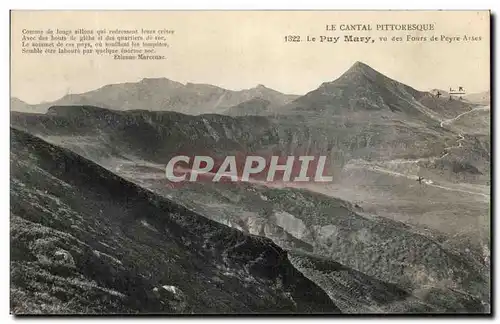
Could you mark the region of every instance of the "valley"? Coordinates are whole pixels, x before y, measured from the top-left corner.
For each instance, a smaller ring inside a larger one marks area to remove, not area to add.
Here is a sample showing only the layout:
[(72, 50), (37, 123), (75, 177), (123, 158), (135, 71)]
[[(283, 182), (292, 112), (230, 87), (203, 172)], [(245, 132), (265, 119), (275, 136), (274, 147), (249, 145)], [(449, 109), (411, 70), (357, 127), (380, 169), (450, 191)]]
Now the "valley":
[[(126, 246), (118, 254), (138, 271), (150, 271), (154, 263), (167, 262), (169, 252), (157, 247), (167, 239), (157, 234), (167, 228), (168, 233), (190, 233), (175, 239), (175, 251), (180, 251), (181, 257), (168, 262), (198, 279), (193, 289), (160, 279), (165, 265), (139, 284), (150, 290), (172, 284), (184, 292), (184, 296), (166, 309), (173, 302), (144, 293), (154, 300), (152, 311), (180, 312), (201, 311), (228, 312), (268, 310), (272, 308), (298, 312), (393, 313), (426, 312), (430, 313), (489, 312), (490, 294), (490, 170), (491, 150), (489, 105), (438, 97), (431, 92), (419, 91), (387, 77), (363, 63), (358, 62), (336, 79), (326, 82), (303, 96), (288, 96), (262, 86), (237, 93), (209, 85), (182, 84), (166, 79), (145, 79), (135, 84), (113, 85), (80, 95), (70, 95), (46, 106), (46, 111), (36, 111), (11, 112), (12, 136), (18, 143), (11, 148), (11, 155), (22, 154), (21, 162), (11, 161), (18, 172), (11, 184), (17, 207), (11, 212), (23, 222), (33, 222), (84, 238), (85, 245), (99, 237), (99, 223), (117, 224), (123, 232), (129, 223), (141, 236), (127, 236)], [(229, 183), (197, 182), (170, 182), (164, 174), (169, 158), (185, 153), (223, 158), (232, 155), (286, 156), (307, 155), (326, 155), (325, 170), (332, 179), (327, 183), (260, 181)], [(62, 210), (46, 205), (59, 199), (71, 209), (70, 218), (78, 228), (52, 223)], [(295, 276), (288, 281), (272, 267), (261, 271), (260, 266), (277, 260), (271, 250), (278, 251), (280, 262)], [(101, 286), (132, 302), (137, 297), (113, 282), (102, 282)], [(118, 300), (103, 309), (140, 310), (147, 304), (135, 304), (132, 308)], [(302, 301), (294, 291), (296, 285), (307, 285), (314, 293)], [(49, 193), (44, 193), (48, 173), (63, 182)], [(150, 98), (161, 92), (163, 103), (160, 110), (150, 108)], [(202, 289), (220, 289), (211, 307)], [(235, 256), (234, 261), (226, 259), (232, 249), (249, 252), (253, 257)], [(86, 175), (79, 163), (92, 164), (92, 175)], [(232, 294), (239, 297), (225, 309), (222, 304)], [(184, 249), (197, 257), (187, 266)], [(123, 223), (117, 215), (130, 213), (135, 216)], [(66, 195), (64, 182), (73, 187), (72, 195)], [(60, 161), (60, 153), (78, 163)], [(117, 196), (99, 198), (111, 189)], [(99, 180), (102, 176), (114, 179), (112, 184)], [(173, 230), (165, 219), (181, 225)], [(162, 212), (171, 209), (163, 204), (174, 204), (177, 211)], [(267, 296), (266, 305), (259, 302), (257, 296)], [(151, 261), (138, 256), (144, 250)], [(174, 282), (185, 282), (185, 278), (179, 275)], [(16, 287), (18, 296), (28, 292)], [(205, 262), (212, 264), (206, 269), (200, 265)], [(249, 287), (248, 295), (239, 287)], [(36, 266), (22, 262), (21, 267)], [(37, 177), (24, 176), (35, 172)], [(191, 225), (193, 219), (201, 225)]]

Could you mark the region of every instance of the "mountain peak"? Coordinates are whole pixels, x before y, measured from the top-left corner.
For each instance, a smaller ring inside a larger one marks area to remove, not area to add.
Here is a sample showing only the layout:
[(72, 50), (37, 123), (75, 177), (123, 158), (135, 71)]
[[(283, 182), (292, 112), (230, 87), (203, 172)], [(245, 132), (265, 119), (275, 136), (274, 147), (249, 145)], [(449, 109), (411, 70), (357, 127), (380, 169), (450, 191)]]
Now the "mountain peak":
[(141, 84), (150, 85), (168, 85), (183, 86), (182, 84), (176, 81), (174, 81), (164, 77), (158, 77), (156, 78), (143, 78), (140, 82)]
[(157, 82), (166, 81), (170, 81), (170, 80), (164, 77), (152, 78), (150, 78), (146, 77), (142, 79), (141, 82), (146, 82), (144, 83), (151, 82)]
[(296, 100), (294, 106), (301, 110), (310, 110), (320, 112), (328, 111), (338, 114), (344, 114), (346, 110), (355, 111), (369, 110), (370, 112), (384, 110), (394, 112), (404, 112), (412, 116), (419, 116), (419, 118), (429, 118), (426, 116), (422, 116), (422, 112), (411, 103), (415, 101), (415, 98), (421, 96), (418, 91), (406, 85), (388, 77), (372, 68), (366, 64), (358, 61), (354, 63), (351, 67), (338, 78), (330, 82), (325, 82), (317, 89)]
[(226, 91), (226, 89), (220, 87), (215, 85), (203, 83), (195, 83), (187, 82), (185, 86), (193, 89), (197, 89), (216, 90)]
[(366, 64), (360, 61), (356, 61), (352, 66), (336, 79), (332, 81), (328, 82), (324, 82), (321, 86), (322, 88), (327, 87), (336, 86), (340, 84), (358, 84), (364, 80), (369, 80), (374, 83), (377, 80), (384, 80), (389, 79), (381, 73), (375, 70)]
[(27, 103), (20, 99), (16, 97), (11, 97), (10, 100), (11, 104), (14, 103), (16, 103), (28, 105)]
[(368, 65), (363, 62), (359, 61), (356, 61), (352, 66), (353, 69), (355, 67), (370, 68)]
[(362, 62), (358, 61), (357, 61), (342, 75), (360, 75), (373, 76), (382, 74), (372, 68), (368, 65)]

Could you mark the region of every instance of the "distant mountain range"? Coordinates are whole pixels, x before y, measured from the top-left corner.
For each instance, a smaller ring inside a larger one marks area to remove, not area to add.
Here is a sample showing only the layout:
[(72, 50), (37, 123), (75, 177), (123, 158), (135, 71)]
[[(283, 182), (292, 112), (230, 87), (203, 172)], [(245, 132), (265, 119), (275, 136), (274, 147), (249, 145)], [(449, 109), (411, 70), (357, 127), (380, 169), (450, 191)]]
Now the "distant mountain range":
[[(333, 159), (332, 164), (340, 167), (352, 158), (372, 159), (377, 158), (408, 158), (443, 155), (448, 143), (454, 143), (460, 139), (458, 135), (443, 127), (443, 122), (476, 108), (478, 104), (439, 96), (434, 92), (421, 92), (384, 75), (363, 63), (357, 62), (335, 81), (326, 82), (316, 89), (300, 97), (284, 95), (263, 86), (235, 92), (209, 85), (195, 84), (183, 84), (165, 79), (144, 79), (140, 82), (111, 85), (84, 94), (65, 96), (60, 102), (96, 102), (94, 105), (80, 104), (56, 105), (44, 104), (50, 116), (42, 119), (51, 123), (69, 123), (66, 131), (83, 130), (77, 126), (89, 123), (88, 127), (120, 137), (119, 145), (136, 143), (135, 147), (157, 157), (158, 161), (165, 159), (164, 152), (174, 153), (176, 149), (194, 147), (217, 148), (225, 139), (233, 143), (228, 148), (267, 150), (284, 154), (315, 153), (327, 154)], [(171, 109), (187, 110), (191, 113), (216, 110), (220, 113), (231, 116), (260, 116), (268, 119), (234, 119), (212, 116), (193, 118), (171, 113)], [(12, 123), (31, 130), (38, 129), (43, 123), (22, 114), (12, 113)], [(15, 98), (11, 100), (25, 111), (30, 108)], [(121, 103), (120, 108), (109, 108), (109, 102)], [(164, 106), (152, 106), (152, 102), (163, 102)], [(201, 109), (207, 102), (211, 102), (210, 109)], [(145, 146), (143, 141), (145, 136), (151, 137)], [(158, 107), (163, 107), (166, 111), (156, 111)], [(121, 114), (130, 110), (135, 110), (130, 114)]]
[(17, 98), (11, 98), (11, 110), (23, 112), (44, 113), (52, 106), (69, 105), (87, 105), (122, 111), (129, 110), (172, 111), (190, 114), (213, 113), (222, 113), (234, 106), (258, 98), (267, 102), (272, 106), (282, 106), (299, 96), (284, 94), (261, 85), (249, 89), (234, 91), (211, 85), (190, 83), (184, 84), (164, 78), (145, 78), (139, 82), (133, 83), (110, 84), (95, 90), (79, 94), (69, 94), (55, 101), (33, 105), (28, 104)]
[(473, 103), (481, 104), (485, 105), (489, 105), (491, 101), (491, 95), (489, 90), (483, 92), (470, 94), (465, 96), (464, 98), (469, 101)]
[(473, 104), (484, 104), (489, 101), (489, 92), (467, 95), (462, 102), (456, 98), (450, 100), (445, 91), (439, 90), (441, 96), (436, 95), (438, 90), (427, 92), (419, 91), (385, 76), (362, 62), (356, 62), (351, 68), (334, 81), (324, 83), (318, 88), (302, 96), (285, 94), (261, 85), (248, 89), (236, 91), (225, 89), (214, 85), (189, 83), (184, 84), (164, 78), (145, 78), (140, 81), (107, 85), (95, 90), (79, 94), (69, 94), (55, 101), (30, 105), (17, 98), (11, 98), (11, 110), (15, 111), (35, 113), (44, 113), (52, 106), (66, 106), (70, 105), (93, 106), (122, 111), (130, 110), (172, 111), (190, 114), (217, 113), (236, 116), (247, 115), (267, 115), (277, 113), (287, 113), (291, 111), (338, 112), (348, 110), (356, 111), (362, 109), (376, 111), (388, 110), (394, 112), (401, 112), (415, 116), (439, 114), (443, 116), (464, 112)]

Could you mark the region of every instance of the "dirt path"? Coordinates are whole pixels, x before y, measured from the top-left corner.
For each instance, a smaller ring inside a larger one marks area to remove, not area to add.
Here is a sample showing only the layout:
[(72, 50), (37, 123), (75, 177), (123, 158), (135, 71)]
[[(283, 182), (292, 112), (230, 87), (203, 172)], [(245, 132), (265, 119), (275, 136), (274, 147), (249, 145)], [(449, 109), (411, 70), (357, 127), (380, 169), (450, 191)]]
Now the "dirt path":
[[(367, 161), (366, 164), (350, 164), (346, 165), (345, 169), (347, 170), (355, 168), (358, 168), (387, 174), (398, 177), (404, 177), (408, 179), (414, 180), (418, 177), (416, 175), (406, 174), (398, 172), (383, 168), (379, 166), (370, 165)], [(459, 192), (482, 196), (487, 198), (491, 197), (488, 194), (456, 188), (450, 187), (435, 183), (431, 180), (424, 179), (423, 183), (426, 185), (446, 190), (451, 191)]]
[[(425, 158), (411, 159), (413, 160), (405, 159), (398, 159), (386, 161), (369, 162), (362, 160), (354, 160), (345, 166), (346, 169), (355, 168), (362, 168), (377, 172), (383, 173), (399, 177), (403, 177), (414, 180), (418, 178), (418, 175), (400, 173), (380, 166), (381, 163), (387, 164), (393, 166), (403, 164), (417, 164), (421, 162), (431, 162), (431, 163), (444, 158), (450, 154), (450, 150), (463, 147), (463, 142), (465, 138), (463, 134), (459, 132), (458, 137), (457, 144), (453, 146), (445, 147), (446, 153), (440, 156), (437, 156)], [(442, 185), (435, 183), (431, 180), (425, 179), (423, 182), (427, 185), (446, 190), (466, 193), (476, 195), (480, 195), (489, 199), (490, 195), (478, 192), (465, 190)], [(490, 106), (482, 106), (460, 114), (453, 118), (440, 121), (440, 126), (442, 127), (455, 121), (463, 116), (479, 110), (486, 110), (490, 109)]]
[(490, 106), (483, 106), (479, 107), (472, 109), (471, 110), (460, 114), (455, 117), (450, 119), (442, 120), (440, 124), (441, 127), (444, 127), (444, 125), (449, 124), (455, 121), (461, 117), (465, 115), (469, 114), (475, 111), (482, 110), (486, 110), (490, 109)]

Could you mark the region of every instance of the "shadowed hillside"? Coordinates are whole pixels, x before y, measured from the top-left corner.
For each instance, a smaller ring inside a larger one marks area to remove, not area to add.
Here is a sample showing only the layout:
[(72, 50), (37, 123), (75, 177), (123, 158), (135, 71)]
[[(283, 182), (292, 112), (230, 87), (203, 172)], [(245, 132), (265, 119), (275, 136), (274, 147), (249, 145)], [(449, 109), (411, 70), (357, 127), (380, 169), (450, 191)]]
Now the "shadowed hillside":
[(267, 239), (245, 234), (207, 219), (177, 204), (132, 184), (74, 153), (51, 145), (35, 137), (16, 130), (11, 130), (11, 309), (15, 314), (30, 313), (261, 313), (291, 312), (308, 313), (329, 313), (339, 311), (323, 291), (292, 267), (284, 251)]

